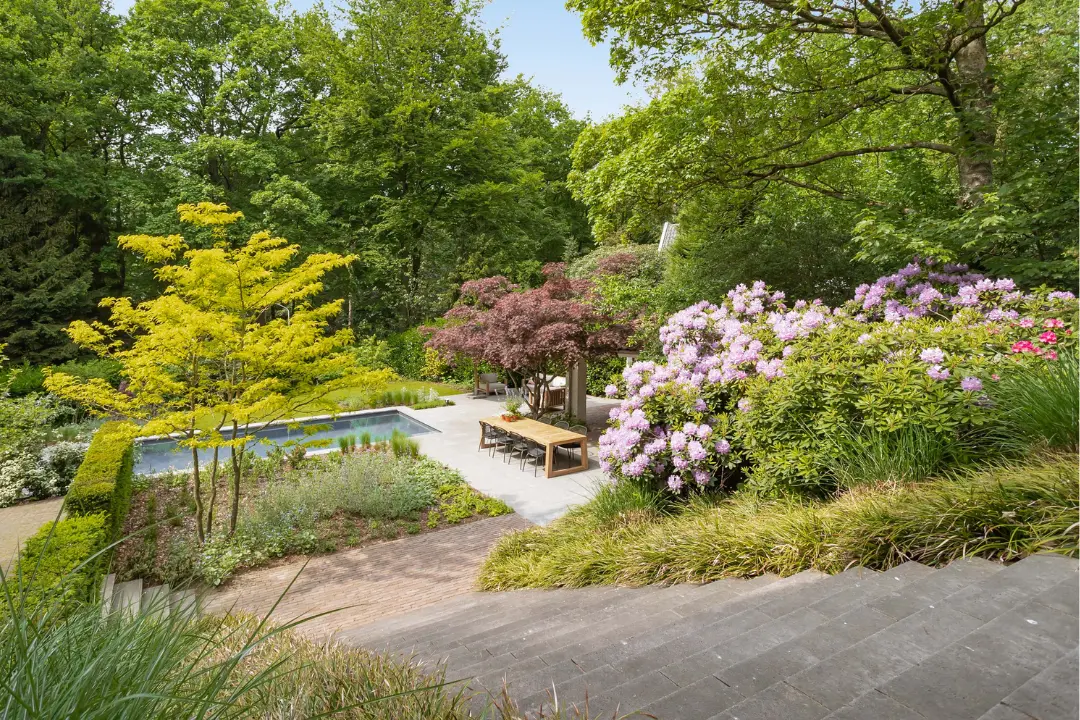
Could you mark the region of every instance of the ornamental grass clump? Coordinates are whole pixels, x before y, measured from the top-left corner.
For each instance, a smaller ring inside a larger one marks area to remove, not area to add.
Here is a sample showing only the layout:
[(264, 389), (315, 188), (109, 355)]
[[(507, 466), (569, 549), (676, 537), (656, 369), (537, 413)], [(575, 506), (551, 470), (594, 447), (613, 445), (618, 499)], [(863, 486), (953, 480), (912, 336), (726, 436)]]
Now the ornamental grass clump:
[[(478, 582), (485, 590), (606, 584), (639, 585), (670, 582), (704, 582), (729, 577), (751, 577), (766, 573), (788, 576), (810, 568), (834, 574), (856, 564), (881, 571), (909, 560), (940, 566), (956, 558), (974, 555), (1005, 563), (1042, 550), (1076, 557), (1080, 553), (1077, 518), (1080, 507), (1076, 477), (1076, 454), (1044, 457), (1028, 464), (1004, 464), (921, 483), (858, 489), (826, 502), (791, 496), (771, 500), (746, 492), (723, 498), (713, 495), (696, 495), (665, 512), (637, 508), (637, 500), (612, 489), (606, 497), (575, 509), (547, 527), (524, 530), (503, 537), (483, 565)], [(618, 497), (628, 498), (623, 511), (613, 510)]]
[(338, 717), (371, 720), (455, 720), (468, 716), (464, 691), (446, 687), (442, 667), (427, 668), (362, 650), (307, 640), (294, 632), (299, 623), (276, 625), (248, 616), (194, 618), (190, 612), (166, 612), (157, 604), (134, 616), (118, 612), (103, 616), (101, 605), (90, 601), (62, 616), (41, 607), (32, 615), (21, 610), (25, 605), (9, 595), (4, 600), (10, 612), (0, 614), (0, 717), (10, 720), (37, 718), (78, 718), (82, 720), (171, 720), (178, 718)]
[(917, 427), (934, 437), (927, 441), (942, 448), (946, 466), (961, 467), (981, 458), (1005, 455), (1015, 450), (1000, 442), (1008, 411), (1007, 401), (995, 402), (988, 386), (1026, 369), (1059, 362), (1058, 353), (1076, 346), (1077, 303), (1071, 292), (1019, 291), (1010, 279), (991, 280), (961, 267), (917, 260), (896, 273), (859, 288), (850, 302), (835, 308), (801, 300), (789, 305), (783, 293), (770, 291), (762, 282), (735, 287), (721, 306), (702, 302), (674, 314), (659, 332), (666, 362), (641, 361), (624, 370), (625, 389), (609, 385), (608, 394), (626, 393), (599, 445), (600, 466), (619, 480), (679, 494), (692, 488), (744, 486), (766, 497), (794, 492), (823, 497), (838, 489), (835, 474), (821, 469), (844, 464), (841, 438), (866, 432), (877, 439), (878, 449), (901, 448)]

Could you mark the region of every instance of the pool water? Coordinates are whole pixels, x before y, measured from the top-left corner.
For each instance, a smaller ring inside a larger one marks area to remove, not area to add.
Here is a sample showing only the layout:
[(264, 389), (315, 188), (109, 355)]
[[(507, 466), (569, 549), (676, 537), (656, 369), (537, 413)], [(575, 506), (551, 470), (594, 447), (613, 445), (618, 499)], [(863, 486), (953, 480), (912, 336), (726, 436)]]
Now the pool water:
[[(372, 442), (389, 440), (396, 429), (408, 436), (420, 435), (439, 431), (397, 410), (380, 410), (342, 416), (335, 419), (314, 419), (302, 421), (295, 428), (281, 422), (266, 426), (253, 432), (256, 439), (247, 447), (259, 457), (265, 457), (277, 446), (283, 445), (290, 440), (310, 441), (315, 440), (329, 441), (329, 448), (337, 448), (337, 439), (353, 435), (359, 443), (361, 433), (369, 432)], [(192, 469), (190, 448), (180, 448), (175, 440), (165, 438), (137, 440), (135, 474), (152, 474), (170, 471), (187, 471)], [(212, 449), (199, 449), (200, 466), (212, 456)], [(219, 461), (228, 462), (231, 456), (231, 449), (223, 447), (219, 453)], [(320, 426), (320, 430), (305, 437), (303, 427)]]

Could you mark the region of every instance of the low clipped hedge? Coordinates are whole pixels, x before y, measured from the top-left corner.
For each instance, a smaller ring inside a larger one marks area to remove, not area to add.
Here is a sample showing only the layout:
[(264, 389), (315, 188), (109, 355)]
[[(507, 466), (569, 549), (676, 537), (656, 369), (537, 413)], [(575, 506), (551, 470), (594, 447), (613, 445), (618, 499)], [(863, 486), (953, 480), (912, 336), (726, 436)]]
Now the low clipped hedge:
[(89, 515), (70, 517), (60, 521), (47, 523), (22, 546), (17, 564), (8, 582), (11, 599), (26, 608), (37, 608), (44, 603), (54, 609), (92, 600), (100, 578), (106, 567), (106, 553), (102, 552), (108, 544), (108, 520), (104, 512)]
[(133, 479), (135, 426), (128, 423), (110, 422), (102, 426), (95, 435), (70, 486), (65, 503), (65, 508), (69, 516), (82, 516), (103, 513), (107, 518), (110, 542), (118, 539), (130, 506)]
[(118, 539), (130, 506), (133, 479), (135, 426), (127, 423), (111, 422), (102, 426), (95, 435), (69, 488), (64, 507), (67, 517), (62, 521), (45, 523), (36, 534), (24, 543), (7, 585), (11, 601), (34, 609), (47, 600), (50, 607), (68, 608), (71, 604), (91, 600), (108, 565), (108, 546)]

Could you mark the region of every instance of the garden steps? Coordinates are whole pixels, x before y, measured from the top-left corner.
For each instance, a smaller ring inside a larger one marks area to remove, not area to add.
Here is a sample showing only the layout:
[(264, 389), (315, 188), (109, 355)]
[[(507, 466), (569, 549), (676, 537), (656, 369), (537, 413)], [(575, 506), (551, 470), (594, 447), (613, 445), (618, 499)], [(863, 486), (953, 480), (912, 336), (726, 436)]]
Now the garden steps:
[(606, 587), (471, 594), (411, 613), (340, 633), (342, 642), (408, 655), (423, 664), (445, 663), (447, 679), (467, 682), (472, 690), (499, 693), (505, 680), (511, 697), (531, 715), (555, 693), (562, 705), (581, 704), (587, 693), (592, 717), (642, 710), (663, 720), (749, 720), (765, 718), (933, 720), (939, 718), (982, 720), (1074, 720), (1077, 716), (1078, 568), (1077, 560), (1045, 553), (1008, 566), (969, 557), (937, 569), (910, 562), (881, 573), (855, 567), (832, 577), (813, 571), (785, 578), (728, 579), (706, 584), (640, 588)]
[(146, 613), (162, 616), (180, 612), (185, 613), (194, 613), (200, 609), (195, 591), (188, 589), (180, 589), (174, 590), (167, 584), (145, 588), (142, 580), (138, 579), (117, 583), (114, 574), (108, 574), (102, 585), (102, 614), (106, 616), (114, 612), (120, 612), (130, 615)]

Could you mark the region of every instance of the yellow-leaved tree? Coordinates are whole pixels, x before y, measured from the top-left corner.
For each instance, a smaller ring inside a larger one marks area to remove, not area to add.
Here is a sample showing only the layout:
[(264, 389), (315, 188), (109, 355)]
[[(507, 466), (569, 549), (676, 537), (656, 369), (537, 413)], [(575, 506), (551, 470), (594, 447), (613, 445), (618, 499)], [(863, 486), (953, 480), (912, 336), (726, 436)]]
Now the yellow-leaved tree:
[[(219, 204), (179, 205), (180, 221), (210, 229), (215, 244), (206, 250), (189, 247), (182, 236), (120, 236), (119, 245), (146, 259), (166, 288), (157, 298), (136, 304), (127, 298), (106, 298), (101, 304), (110, 310), (109, 322), (72, 322), (67, 331), (76, 345), (120, 362), (125, 383), (121, 392), (100, 379), (83, 380), (57, 371), (48, 373), (46, 388), (104, 414), (118, 414), (143, 423), (144, 435), (178, 434), (193, 457), (192, 479), (200, 541), (207, 539), (214, 527), (219, 449), (229, 447), (230, 496), (228, 533), (235, 531), (246, 455), (251, 450), (254, 429), (263, 423), (337, 408), (327, 394), (344, 387), (378, 390), (390, 377), (389, 371), (358, 367), (351, 351), (352, 331), (330, 329), (330, 322), (341, 313), (341, 300), (317, 304), (324, 274), (354, 262), (356, 257), (324, 252), (297, 261), (299, 248), (262, 230), (236, 246), (229, 242), (228, 228), (243, 216)], [(202, 486), (198, 452), (202, 447), (213, 450), (208, 496)]]

